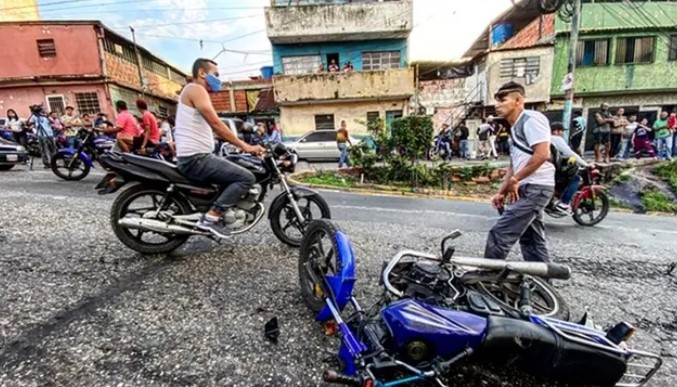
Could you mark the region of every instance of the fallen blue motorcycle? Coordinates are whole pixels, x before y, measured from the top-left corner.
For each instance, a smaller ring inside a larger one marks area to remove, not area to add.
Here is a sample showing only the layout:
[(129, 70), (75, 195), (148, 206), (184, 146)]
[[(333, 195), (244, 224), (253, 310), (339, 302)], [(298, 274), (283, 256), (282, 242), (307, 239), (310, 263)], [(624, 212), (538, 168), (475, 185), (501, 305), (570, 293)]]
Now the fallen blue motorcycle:
[[(535, 313), (537, 300), (531, 296), (535, 281), (548, 282), (553, 279), (569, 279), (570, 271), (566, 265), (456, 257), (452, 241), (461, 235), (456, 231), (442, 240), (440, 256), (408, 250), (402, 251), (384, 265), (381, 278), (384, 291), (379, 301), (370, 309), (363, 310), (353, 295), (356, 269), (354, 252), (348, 239), (330, 220), (312, 221), (304, 234), (299, 257), (299, 280), (303, 299), (328, 332), (335, 332), (341, 338), (341, 347), (333, 361), (335, 369), (324, 371), (323, 379), (326, 383), (365, 387), (469, 385), (459, 380), (459, 370), (469, 365), (510, 370), (545, 382), (605, 386), (643, 386), (663, 364), (661, 358), (657, 355), (628, 348), (627, 342), (635, 330), (630, 324), (622, 322), (604, 330), (595, 328), (588, 318), (576, 324)], [(520, 279), (515, 308), (511, 297), (501, 297), (496, 289), (505, 289), (497, 286), (492, 296), (479, 290), (475, 283), (497, 282), (512, 276)]]

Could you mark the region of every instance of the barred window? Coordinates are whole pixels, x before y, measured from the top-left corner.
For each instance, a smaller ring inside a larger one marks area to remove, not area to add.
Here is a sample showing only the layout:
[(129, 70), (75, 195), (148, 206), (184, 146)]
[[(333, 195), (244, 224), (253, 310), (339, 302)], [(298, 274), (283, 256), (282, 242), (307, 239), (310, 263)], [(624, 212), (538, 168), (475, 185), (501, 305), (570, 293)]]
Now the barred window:
[(655, 37), (629, 37), (627, 38), (618, 38), (617, 41), (615, 64), (639, 63), (652, 63), (654, 60)]
[(671, 35), (670, 38), (669, 49), (668, 60), (672, 61), (677, 60), (677, 35)]
[(381, 70), (400, 68), (400, 51), (385, 51), (383, 52), (362, 52), (362, 69), (366, 71)]
[(535, 77), (539, 75), (540, 69), (540, 57), (535, 56), (533, 57), (527, 57), (508, 59), (503, 59), (500, 64), (500, 76), (503, 78), (523, 78), (527, 76)]
[(100, 112), (100, 107), (97, 92), (83, 92), (81, 93), (75, 93), (76, 104), (79, 113), (82, 114), (88, 113), (89, 114), (95, 114)]
[(284, 74), (293, 75), (298, 75), (311, 73), (315, 73), (321, 64), (322, 64), (320, 55), (309, 55), (307, 56), (293, 56), (283, 57), (282, 60), (283, 70)]
[(104, 41), (104, 50), (109, 53), (116, 56), (121, 58), (131, 63), (136, 63), (136, 59), (135, 54), (133, 49), (130, 45), (123, 41), (114, 37), (107, 37)]
[(40, 57), (45, 58), (49, 58), (56, 57), (56, 49), (54, 39), (38, 39), (37, 44), (38, 50)]
[(577, 42), (576, 57), (576, 66), (590, 66), (609, 65), (609, 42), (608, 38), (603, 40), (585, 40)]

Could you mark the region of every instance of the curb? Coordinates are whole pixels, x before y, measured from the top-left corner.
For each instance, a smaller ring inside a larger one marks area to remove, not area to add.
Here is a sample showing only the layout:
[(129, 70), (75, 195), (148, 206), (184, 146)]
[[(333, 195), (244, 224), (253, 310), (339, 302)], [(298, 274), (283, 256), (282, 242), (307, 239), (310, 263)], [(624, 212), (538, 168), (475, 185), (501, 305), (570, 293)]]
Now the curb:
[[(434, 199), (439, 199), (453, 201), (484, 203), (489, 204), (492, 197), (454, 196), (431, 194), (426, 194), (410, 192), (378, 190), (363, 188), (350, 188), (327, 185), (319, 184), (309, 184), (300, 182), (293, 178), (301, 173), (307, 173), (310, 171), (303, 171), (288, 176), (288, 181), (290, 185), (297, 185), (312, 188), (374, 196), (402, 197), (409, 198)], [(647, 212), (642, 214), (636, 213), (630, 209), (609, 207), (610, 212), (622, 213), (639, 215), (654, 216), (677, 217), (677, 214), (657, 212)]]

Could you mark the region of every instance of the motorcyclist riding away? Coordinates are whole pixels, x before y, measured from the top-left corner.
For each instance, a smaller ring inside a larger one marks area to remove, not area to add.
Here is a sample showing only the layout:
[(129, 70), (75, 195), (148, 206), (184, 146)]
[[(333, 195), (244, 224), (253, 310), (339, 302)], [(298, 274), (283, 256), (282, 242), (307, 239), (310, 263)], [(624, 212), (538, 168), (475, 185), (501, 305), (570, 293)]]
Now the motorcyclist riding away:
[(245, 144), (218, 117), (212, 105), (208, 92), (218, 92), (221, 88), (217, 65), (214, 61), (207, 59), (198, 59), (194, 62), (192, 70), (193, 82), (185, 86), (181, 92), (178, 103), (174, 136), (178, 161), (177, 167), (188, 178), (198, 182), (219, 185), (223, 190), (210, 209), (197, 224), (198, 228), (222, 237), (238, 223), (238, 213), (233, 207), (238, 201), (255, 183), (255, 177), (250, 171), (212, 153), (215, 147), (213, 132), (226, 141), (240, 148), (247, 153), (262, 154), (265, 150), (262, 146)]
[[(551, 143), (555, 148), (561, 157), (568, 159), (567, 163), (571, 164), (575, 163), (579, 167), (583, 167), (587, 168), (591, 165), (587, 162), (571, 149), (564, 138), (564, 125), (560, 122), (553, 122), (551, 125), (551, 131), (552, 135), (551, 139)], [(571, 179), (565, 190), (560, 194), (560, 201), (557, 205), (557, 210), (569, 213), (570, 209), (570, 203), (580, 184), (581, 178), (577, 173)]]

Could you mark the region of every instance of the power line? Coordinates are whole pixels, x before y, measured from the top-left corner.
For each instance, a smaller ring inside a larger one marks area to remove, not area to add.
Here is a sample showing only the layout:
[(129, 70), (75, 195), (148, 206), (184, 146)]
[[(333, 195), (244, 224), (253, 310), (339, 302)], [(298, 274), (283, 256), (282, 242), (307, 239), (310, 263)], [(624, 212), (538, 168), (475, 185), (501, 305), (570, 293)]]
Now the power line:
[[(64, 1), (59, 1), (50, 3), (46, 3), (39, 6), (42, 7), (56, 5), (71, 3), (76, 3), (90, 1), (94, 1), (92, 0), (62, 0)], [(29, 5), (25, 5), (23, 6), (19, 6), (3, 8), (0, 8), (0, 11), (14, 10), (19, 9), (24, 9), (33, 8), (36, 6)]]
[(143, 36), (159, 38), (163, 38), (175, 40), (183, 40), (200, 42), (209, 43), (216, 43), (220, 44), (229, 42), (260, 33), (265, 32), (265, 28), (261, 30), (257, 30), (253, 32), (242, 35), (237, 36), (229, 39), (223, 40), (213, 40), (194, 38), (186, 38), (173, 36), (161, 35), (154, 35), (137, 33), (136, 36)]
[[(242, 19), (246, 18), (250, 18), (260, 16), (258, 15), (247, 15), (243, 16), (235, 17), (216, 19), (204, 20), (200, 20), (183, 22), (179, 22), (160, 24), (153, 24), (138, 26), (135, 28), (154, 27), (159, 27), (180, 25), (191, 24), (196, 24), (218, 22)], [(116, 29), (127, 29), (129, 26), (121, 26), (117, 27), (110, 27)]]
[[(253, 10), (260, 9), (263, 7), (204, 7), (200, 8), (182, 8), (181, 11), (201, 11), (224, 10)], [(125, 9), (124, 12), (125, 14), (134, 13), (145, 13), (171, 11), (176, 11), (176, 8), (158, 8), (156, 9)], [(89, 14), (94, 12), (98, 14), (105, 13), (118, 13), (121, 11), (113, 10), (97, 11), (74, 12), (68, 13), (72, 15), (77, 14)], [(59, 9), (48, 9), (40, 12), (50, 12), (59, 11)], [(117, 3), (111, 3), (106, 5), (113, 5)], [(71, 9), (77, 9), (82, 7), (75, 7)]]

